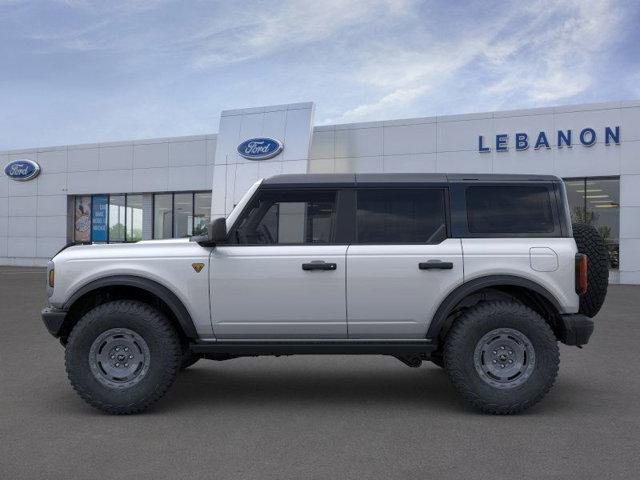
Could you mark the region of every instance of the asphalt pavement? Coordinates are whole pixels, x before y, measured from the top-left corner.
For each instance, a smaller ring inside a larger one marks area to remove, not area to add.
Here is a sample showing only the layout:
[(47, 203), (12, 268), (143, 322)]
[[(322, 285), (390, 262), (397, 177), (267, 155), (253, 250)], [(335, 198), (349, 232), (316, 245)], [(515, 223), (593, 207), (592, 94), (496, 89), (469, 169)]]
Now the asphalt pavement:
[(390, 357), (362, 356), (309, 356), (246, 358), (222, 362), (202, 361), (180, 375), (168, 394), (149, 412), (135, 416), (109, 416), (87, 406), (72, 390), (65, 375), (63, 347), (47, 333), (38, 313), (46, 303), (43, 269), (0, 267), (0, 478), (5, 479), (195, 479), (445, 479), (640, 479), (640, 290), (639, 286), (612, 286), (604, 308), (596, 319), (596, 329), (591, 343), (583, 349), (562, 346), (560, 374), (552, 391), (541, 403), (524, 414), (507, 417), (484, 415), (468, 408), (453, 390), (442, 370), (428, 363), (415, 370)]

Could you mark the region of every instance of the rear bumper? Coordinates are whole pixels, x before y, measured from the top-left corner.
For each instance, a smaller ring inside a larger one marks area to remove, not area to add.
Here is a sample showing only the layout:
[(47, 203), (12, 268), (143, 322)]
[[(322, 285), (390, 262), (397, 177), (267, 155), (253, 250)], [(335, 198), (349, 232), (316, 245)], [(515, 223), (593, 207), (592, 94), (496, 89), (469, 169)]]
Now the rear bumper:
[(57, 309), (53, 307), (48, 307), (43, 309), (41, 313), (43, 321), (49, 333), (55, 337), (59, 337), (62, 329), (63, 324), (67, 314), (67, 312), (63, 310)]
[(594, 322), (590, 317), (580, 314), (561, 315), (562, 323), (559, 335), (559, 340), (566, 345), (575, 346), (581, 346), (587, 344), (594, 330)]

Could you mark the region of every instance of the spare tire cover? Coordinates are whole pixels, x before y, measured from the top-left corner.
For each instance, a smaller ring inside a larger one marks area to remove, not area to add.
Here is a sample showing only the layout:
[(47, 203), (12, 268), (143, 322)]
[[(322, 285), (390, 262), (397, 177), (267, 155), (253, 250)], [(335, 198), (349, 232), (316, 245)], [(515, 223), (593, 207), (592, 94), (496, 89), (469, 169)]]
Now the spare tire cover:
[(577, 223), (573, 225), (573, 235), (577, 245), (578, 251), (588, 256), (588, 288), (585, 294), (580, 296), (580, 300), (579, 313), (592, 317), (598, 313), (604, 302), (608, 288), (609, 266), (609, 254), (602, 237), (598, 231), (590, 225)]

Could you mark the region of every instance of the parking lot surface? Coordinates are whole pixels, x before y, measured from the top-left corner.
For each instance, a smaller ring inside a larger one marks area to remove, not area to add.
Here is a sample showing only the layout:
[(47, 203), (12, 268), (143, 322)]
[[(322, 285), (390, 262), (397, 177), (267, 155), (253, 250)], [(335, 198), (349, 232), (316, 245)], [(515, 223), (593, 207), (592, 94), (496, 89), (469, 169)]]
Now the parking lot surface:
[(308, 356), (247, 358), (222, 362), (202, 361), (180, 375), (169, 393), (153, 410), (138, 416), (108, 416), (89, 407), (77, 397), (66, 380), (63, 347), (48, 334), (38, 315), (45, 302), (44, 273), (41, 269), (0, 267), (0, 479), (106, 478), (139, 479), (187, 478), (246, 479), (410, 479), (414, 478), (501, 479), (628, 479), (640, 477), (640, 286), (612, 286), (605, 306), (596, 319), (596, 330), (590, 344), (583, 349), (561, 346), (561, 371), (549, 396), (523, 415), (507, 417), (487, 416), (467, 408), (448, 382), (443, 371), (428, 363), (414, 370), (389, 357)]

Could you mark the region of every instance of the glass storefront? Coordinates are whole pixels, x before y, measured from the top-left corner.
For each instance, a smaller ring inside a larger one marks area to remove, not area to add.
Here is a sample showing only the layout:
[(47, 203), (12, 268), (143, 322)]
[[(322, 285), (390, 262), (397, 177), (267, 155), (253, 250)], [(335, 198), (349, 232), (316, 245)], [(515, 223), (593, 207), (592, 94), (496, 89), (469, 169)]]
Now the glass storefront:
[(178, 238), (201, 234), (205, 233), (210, 220), (211, 200), (211, 192), (181, 192), (179, 193), (166, 193), (154, 194), (154, 211), (153, 215), (154, 223), (154, 239)]
[(587, 178), (570, 178), (565, 181), (571, 213), (572, 222), (589, 224), (595, 227), (600, 232), (604, 239), (610, 254), (610, 268), (615, 269), (619, 268), (619, 235), (620, 213), (620, 182), (618, 177), (605, 177), (601, 178), (589, 177)]
[(143, 219), (145, 215), (152, 215), (153, 230), (153, 238), (158, 239), (186, 237), (205, 233), (210, 220), (211, 192), (174, 192), (170, 193), (148, 194), (153, 198), (152, 211), (144, 211), (144, 194), (102, 194), (77, 196), (73, 198), (74, 214), (74, 226), (73, 241), (81, 243), (106, 243), (135, 242), (143, 239)]

